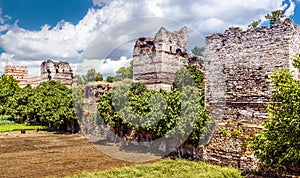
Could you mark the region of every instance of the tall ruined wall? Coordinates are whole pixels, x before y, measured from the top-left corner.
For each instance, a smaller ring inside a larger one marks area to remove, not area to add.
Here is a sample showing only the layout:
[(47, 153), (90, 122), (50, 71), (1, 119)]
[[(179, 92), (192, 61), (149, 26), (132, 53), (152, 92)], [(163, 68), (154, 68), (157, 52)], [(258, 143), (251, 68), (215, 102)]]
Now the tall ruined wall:
[[(227, 165), (232, 165), (241, 169), (256, 169), (257, 160), (252, 151), (243, 149), (243, 145), (245, 138), (249, 138), (256, 132), (264, 128), (258, 125), (268, 118), (266, 107), (267, 103), (271, 102), (270, 98), (272, 89), (270, 82), (270, 77), (273, 71), (283, 68), (288, 68), (293, 71), (294, 78), (298, 78), (299, 73), (292, 65), (292, 60), (296, 53), (300, 53), (299, 47), (300, 41), (300, 27), (294, 24), (291, 19), (287, 19), (277, 23), (270, 27), (264, 27), (246, 31), (236, 28), (231, 28), (223, 34), (214, 34), (206, 38), (206, 57), (204, 66), (206, 79), (205, 103), (210, 115), (215, 118), (218, 122), (216, 129), (207, 145), (205, 146), (204, 155), (205, 159), (209, 161)], [(244, 126), (236, 128), (236, 127), (241, 120)], [(234, 136), (234, 133), (239, 133), (239, 136)], [(235, 124), (227, 124), (231, 122)]]
[(229, 120), (241, 120), (247, 123), (260, 123), (267, 119), (266, 108), (266, 104), (270, 101), (270, 97), (272, 88), (270, 82), (270, 76), (274, 70), (282, 68), (289, 68), (295, 71), (293, 76), (298, 77), (298, 72), (292, 66), (292, 59), (299, 50), (300, 38), (299, 39), (300, 30), (299, 26), (294, 24), (291, 19), (286, 19), (285, 21), (277, 23), (269, 28), (267, 27), (258, 28), (253, 30), (243, 31), (238, 28), (231, 28), (223, 34), (214, 34), (206, 38), (206, 62), (205, 60), (206, 90), (205, 95), (206, 105), (211, 115), (220, 121)]
[(185, 65), (186, 60), (182, 57), (184, 52), (186, 51), (188, 41), (187, 28), (185, 27), (178, 31), (172, 32), (167, 31), (163, 26), (156, 34), (154, 38), (148, 38), (142, 37), (137, 40), (134, 47), (133, 56), (133, 78), (134, 82), (140, 82), (146, 84), (149, 89), (161, 89), (170, 90), (172, 87), (174, 79), (174, 75), (176, 71)]
[(41, 65), (41, 77), (42, 81), (55, 80), (60, 82), (70, 88), (71, 87), (74, 85), (74, 81), (73, 72), (70, 66), (67, 62), (55, 62), (51, 60), (46, 60), (48, 61), (44, 61)]

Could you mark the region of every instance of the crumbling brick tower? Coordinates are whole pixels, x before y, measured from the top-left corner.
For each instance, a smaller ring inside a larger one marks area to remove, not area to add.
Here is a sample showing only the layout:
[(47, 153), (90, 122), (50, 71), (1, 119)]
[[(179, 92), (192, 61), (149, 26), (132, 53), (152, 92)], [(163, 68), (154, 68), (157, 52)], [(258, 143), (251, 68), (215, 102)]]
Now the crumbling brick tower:
[(63, 61), (58, 62), (55, 62), (51, 60), (46, 60), (48, 61), (44, 61), (41, 65), (41, 76), (42, 82), (45, 81), (54, 80), (58, 81), (64, 85), (65, 85), (70, 88), (70, 87), (74, 86), (74, 81), (73, 72), (70, 66), (67, 62), (61, 62)]
[(154, 38), (141, 37), (136, 41), (133, 52), (133, 78), (134, 82), (140, 82), (146, 84), (149, 89), (155, 89), (157, 90), (161, 88), (167, 90), (171, 90), (174, 80), (174, 75), (177, 70), (183, 67), (186, 61), (182, 56), (186, 50), (188, 42), (187, 28), (185, 27), (178, 31), (172, 32), (167, 31), (163, 26), (156, 34)]
[[(218, 121), (219, 125), (226, 125), (226, 120), (237, 121), (241, 121), (249, 124), (244, 124), (243, 131), (249, 130), (252, 124), (252, 129), (255, 129), (255, 125), (260, 124), (268, 118), (266, 107), (267, 103), (271, 102), (270, 98), (272, 89), (270, 82), (270, 77), (273, 71), (283, 68), (287, 68), (293, 71), (294, 78), (298, 78), (298, 71), (292, 65), (292, 60), (296, 53), (300, 52), (299, 48), (300, 40), (300, 27), (294, 24), (291, 19), (287, 19), (276, 23), (270, 27), (264, 27), (243, 31), (239, 28), (230, 28), (223, 34), (214, 34), (206, 38), (206, 48), (205, 71), (206, 80), (205, 93), (205, 103), (210, 115)], [(243, 167), (243, 163), (247, 158), (242, 156), (241, 141), (230, 138), (225, 138), (216, 132), (206, 148), (206, 153), (207, 159), (227, 164), (236, 162), (239, 166)]]
[(9, 75), (13, 76), (16, 80), (20, 81), (20, 83), (25, 83), (28, 77), (28, 67), (26, 66), (12, 66), (8, 65), (10, 66), (6, 66), (4, 70), (4, 75)]

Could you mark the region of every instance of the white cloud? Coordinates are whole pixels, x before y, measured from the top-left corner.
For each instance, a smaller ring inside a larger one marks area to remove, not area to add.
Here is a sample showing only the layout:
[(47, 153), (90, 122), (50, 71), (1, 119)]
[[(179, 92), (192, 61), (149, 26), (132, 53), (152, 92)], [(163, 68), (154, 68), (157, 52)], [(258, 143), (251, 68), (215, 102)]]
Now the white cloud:
[(113, 60), (109, 58), (104, 60), (102, 59), (85, 59), (78, 63), (74, 67), (76, 75), (77, 74), (82, 75), (86, 73), (86, 71), (92, 68), (101, 73), (102, 75), (107, 76), (111, 75), (117, 71), (120, 68), (124, 66), (124, 67), (128, 67), (132, 58), (128, 58), (124, 56), (123, 56), (118, 60)]
[[(16, 22), (14, 26), (8, 26), (4, 25), (0, 26), (0, 32), (9, 29), (6, 33), (0, 36), (0, 46), (4, 49), (6, 53), (13, 55), (12, 60), (17, 61), (39, 61), (51, 58), (55, 60), (62, 60), (70, 62), (74, 67), (81, 56), (81, 52), (84, 51), (82, 58), (101, 59), (106, 54), (110, 55), (111, 50), (120, 49), (115, 57), (99, 64), (106, 66), (100, 70), (106, 73), (111, 73), (115, 71), (115, 66), (120, 66), (125, 60), (119, 59), (120, 55), (130, 57), (133, 41), (139, 36), (153, 36), (160, 26), (164, 26), (172, 30), (178, 30), (181, 26), (186, 25), (198, 32), (198, 34), (208, 35), (214, 32), (222, 32), (227, 28), (231, 26), (238, 26), (245, 27), (254, 20), (264, 17), (265, 14), (277, 9), (286, 7), (282, 5), (285, 0), (228, 0), (224, 1), (216, 0), (206, 0), (198, 1), (188, 0), (184, 1), (176, 0), (142, 0), (138, 1), (132, 0), (117, 0), (113, 1), (103, 0), (93, 0), (93, 4), (99, 8), (92, 7), (78, 24), (73, 24), (63, 21), (59, 22), (56, 26), (52, 27), (46, 24), (39, 30), (35, 31), (26, 30), (18, 26)], [(286, 15), (292, 15), (296, 5), (290, 0), (290, 5), (286, 11)], [(105, 39), (105, 43), (98, 43), (94, 41), (98, 35), (98, 40), (102, 38)], [(0, 23), (5, 21), (0, 8)], [(142, 18), (140, 22), (134, 21), (138, 18)], [(132, 46), (124, 46), (124, 44), (129, 44)], [(133, 19), (134, 23), (128, 21)], [(190, 40), (197, 43), (194, 39)]]
[(285, 14), (287, 17), (292, 16), (294, 14), (295, 6), (296, 6), (294, 2), (291, 0), (289, 0), (289, 2), (290, 6), (286, 9)]

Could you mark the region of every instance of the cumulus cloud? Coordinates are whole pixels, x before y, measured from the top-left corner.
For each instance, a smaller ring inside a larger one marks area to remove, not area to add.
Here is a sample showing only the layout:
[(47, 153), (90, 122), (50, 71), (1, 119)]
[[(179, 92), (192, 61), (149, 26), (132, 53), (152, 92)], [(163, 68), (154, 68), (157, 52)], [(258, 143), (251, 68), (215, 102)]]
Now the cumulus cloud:
[(94, 59), (84, 59), (78, 62), (75, 66), (70, 66), (73, 67), (75, 69), (75, 73), (81, 75), (85, 74), (87, 70), (91, 69), (92, 68), (96, 70), (96, 71), (100, 71), (102, 75), (107, 76), (111, 75), (116, 72), (119, 68), (123, 67), (127, 67), (129, 66), (132, 59), (133, 58), (128, 58), (124, 56), (123, 56), (118, 60), (113, 60), (109, 58), (104, 60)]
[(295, 6), (296, 6), (294, 2), (291, 0), (289, 0), (289, 6), (285, 11), (285, 15), (288, 17), (294, 15)]
[[(280, 8), (286, 8), (286, 16), (293, 15), (295, 4), (290, 0), (288, 8), (284, 3), (284, 0), (249, 0), (245, 1), (235, 0), (228, 1), (210, 0), (195, 1), (191, 0), (182, 1), (178, 0), (143, 0), (139, 1), (131, 0), (117, 0), (113, 1), (103, 0), (93, 0), (94, 6), (90, 8), (84, 18), (80, 20), (78, 24), (74, 24), (63, 21), (59, 22), (56, 26), (52, 27), (46, 24), (37, 31), (32, 31), (24, 29), (16, 23), (12, 26), (0, 26), (0, 47), (4, 49), (5, 53), (14, 55), (10, 60), (19, 61), (39, 61), (51, 58), (55, 60), (62, 60), (70, 62), (72, 66), (76, 66), (77, 60), (94, 61), (99, 61), (99, 65), (106, 66), (98, 68), (100, 72), (109, 74), (115, 71), (115, 66), (129, 60), (132, 50), (134, 40), (139, 36), (154, 36), (159, 27), (163, 26), (172, 31), (177, 30), (184, 25), (188, 26), (192, 33), (202, 37), (198, 39), (190, 35), (192, 44), (203, 43), (203, 37), (208, 35), (215, 32), (222, 32), (227, 28), (231, 26), (238, 26), (245, 27), (254, 20), (261, 18), (267, 13)], [(0, 22), (4, 23), (4, 20), (0, 8)], [(1, 35), (1, 31), (9, 30), (8, 31)], [(120, 56), (127, 56), (126, 60), (125, 59)]]

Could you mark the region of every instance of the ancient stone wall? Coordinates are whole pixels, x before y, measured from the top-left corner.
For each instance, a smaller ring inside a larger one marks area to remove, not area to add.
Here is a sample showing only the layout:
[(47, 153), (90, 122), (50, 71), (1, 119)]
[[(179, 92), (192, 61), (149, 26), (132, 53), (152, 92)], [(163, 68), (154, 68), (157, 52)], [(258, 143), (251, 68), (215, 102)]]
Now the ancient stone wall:
[[(215, 131), (206, 147), (204, 154), (207, 161), (218, 162), (227, 165), (232, 165), (244, 169), (253, 169), (257, 161), (253, 154), (247, 154), (241, 150), (242, 139), (238, 137), (225, 137), (218, 131), (225, 129), (232, 132), (235, 128), (225, 123), (237, 121), (250, 125), (255, 125), (249, 130), (260, 130), (259, 124), (265, 121), (268, 117), (266, 106), (272, 100), (270, 99), (272, 88), (270, 81), (270, 77), (273, 71), (283, 68), (287, 68), (294, 71), (293, 76), (298, 79), (299, 73), (292, 65), (292, 60), (296, 53), (300, 53), (299, 47), (300, 41), (300, 27), (294, 24), (290, 18), (283, 21), (279, 22), (270, 27), (264, 27), (243, 31), (239, 28), (230, 28), (223, 34), (214, 34), (206, 38), (206, 57), (204, 66), (205, 70), (206, 83), (205, 90), (205, 103), (209, 113), (219, 123), (216, 127)], [(250, 129), (245, 127), (242, 131), (243, 135)]]
[(51, 60), (46, 60), (48, 61), (44, 61), (41, 65), (41, 76), (42, 82), (52, 80), (56, 80), (70, 88), (70, 87), (74, 86), (75, 83), (74, 80), (73, 72), (70, 66), (67, 62), (55, 62)]
[(231, 28), (223, 34), (214, 34), (206, 38), (206, 54), (205, 65), (206, 87), (205, 96), (206, 104), (211, 116), (221, 121), (230, 120), (235, 121), (240, 120), (247, 123), (261, 123), (267, 119), (266, 108), (266, 104), (270, 102), (270, 98), (272, 87), (270, 83), (270, 76), (274, 70), (282, 68), (289, 68), (294, 71), (294, 76), (298, 78), (298, 71), (292, 67), (292, 60), (296, 53), (300, 52), (299, 48), (300, 38), (299, 39), (300, 30), (299, 26), (294, 24), (291, 19), (286, 19), (285, 21), (277, 23), (269, 28), (267, 27), (258, 28), (253, 30), (243, 31), (238, 28)]
[(16, 80), (20, 81), (20, 84), (26, 83), (26, 81), (28, 77), (28, 67), (26, 66), (12, 66), (8, 65), (10, 66), (6, 66), (4, 70), (4, 75), (9, 75), (13, 76)]
[(175, 72), (184, 66), (187, 61), (183, 56), (186, 50), (188, 41), (187, 28), (185, 27), (178, 31), (172, 32), (167, 31), (163, 26), (156, 34), (154, 38), (150, 38), (142, 37), (137, 40), (133, 52), (133, 78), (134, 82), (140, 82), (146, 84), (149, 89), (155, 89), (157, 90), (161, 88), (166, 90), (170, 90), (173, 86), (174, 76)]
[(100, 96), (108, 92), (112, 91), (113, 87), (112, 84), (100, 84), (95, 83), (93, 84), (88, 84), (83, 87), (82, 90), (84, 97), (84, 103), (82, 117), (80, 121), (80, 125), (81, 133), (92, 136), (104, 136), (105, 132), (103, 126), (97, 124), (95, 117), (97, 117), (97, 107), (99, 103), (98, 100)]

